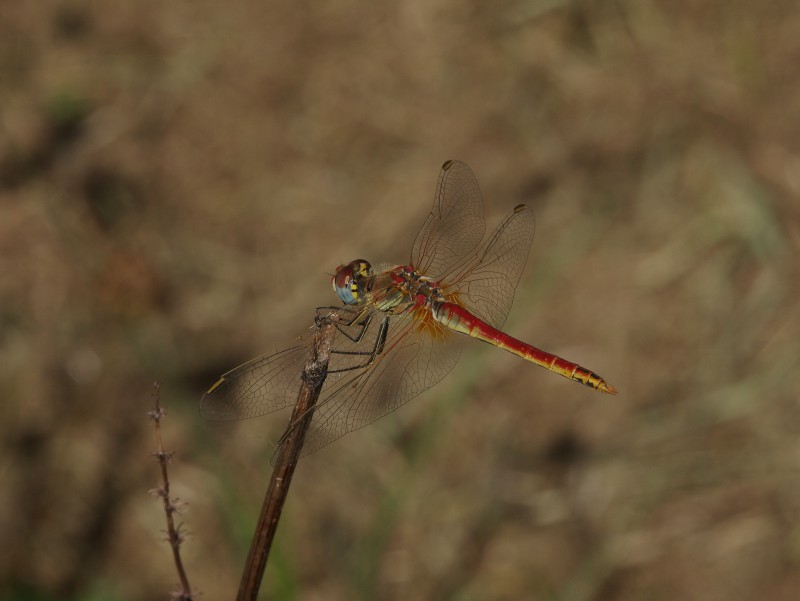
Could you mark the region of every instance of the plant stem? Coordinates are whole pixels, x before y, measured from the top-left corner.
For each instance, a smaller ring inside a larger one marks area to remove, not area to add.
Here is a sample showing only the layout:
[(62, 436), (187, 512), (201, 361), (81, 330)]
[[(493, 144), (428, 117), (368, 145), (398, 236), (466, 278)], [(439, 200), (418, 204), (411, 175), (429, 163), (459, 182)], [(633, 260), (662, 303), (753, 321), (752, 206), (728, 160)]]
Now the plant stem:
[(323, 318), (318, 318), (311, 352), (302, 372), (302, 385), (283, 441), (274, 460), (274, 466), (240, 584), (237, 601), (256, 601), (270, 549), (307, 431), (313, 417), (314, 407), (326, 377), (335, 328), (332, 323)]

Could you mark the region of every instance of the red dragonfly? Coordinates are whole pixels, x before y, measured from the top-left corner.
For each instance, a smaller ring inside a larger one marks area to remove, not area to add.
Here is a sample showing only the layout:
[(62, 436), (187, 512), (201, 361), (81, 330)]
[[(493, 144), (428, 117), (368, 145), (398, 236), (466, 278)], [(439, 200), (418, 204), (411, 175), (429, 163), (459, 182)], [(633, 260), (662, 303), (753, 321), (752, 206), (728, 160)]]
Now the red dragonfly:
[[(515, 290), (528, 255), (534, 233), (534, 213), (523, 204), (514, 208), (483, 245), (485, 229), (482, 198), (476, 178), (466, 163), (447, 161), (441, 170), (432, 210), (416, 238), (408, 264), (376, 271), (366, 260), (359, 259), (337, 268), (331, 283), (343, 306), (317, 309), (335, 324), (337, 330), (331, 353), (328, 373), (315, 408), (311, 427), (306, 436), (302, 455), (309, 454), (337, 439), (384, 416), (442, 380), (458, 361), (464, 333), (603, 393), (616, 394), (616, 389), (594, 372), (518, 340), (501, 331), (513, 301)], [(221, 376), (202, 397), (200, 411), (205, 419), (222, 421), (252, 418), (294, 405), (301, 382), (300, 376), (311, 345), (311, 339), (285, 350), (253, 359)]]

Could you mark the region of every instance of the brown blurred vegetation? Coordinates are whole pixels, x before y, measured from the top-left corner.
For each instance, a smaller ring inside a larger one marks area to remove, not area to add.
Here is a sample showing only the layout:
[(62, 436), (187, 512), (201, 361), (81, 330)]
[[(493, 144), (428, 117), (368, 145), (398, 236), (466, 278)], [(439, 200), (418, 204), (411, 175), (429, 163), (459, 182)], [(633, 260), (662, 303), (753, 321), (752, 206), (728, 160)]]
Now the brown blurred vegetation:
[(189, 575), (207, 599), (232, 598), (265, 483), (271, 446), (288, 416), (265, 417), (235, 429), (200, 423), (196, 401), (215, 377), (246, 358), (287, 345), (308, 329), (316, 306), (333, 302), (326, 273), (353, 257), (402, 263), (430, 206), (440, 163), (454, 157), (471, 164), (484, 190), (489, 227), (521, 201), (537, 212), (537, 237), (506, 330), (601, 373), (622, 393), (606, 398), (476, 342), (445, 382), (392, 416), (302, 461), (290, 496), (264, 590), (273, 599), (796, 600), (800, 594), (800, 343), (800, 34), (800, 5), (794, 0), (753, 3), (723, 0), (428, 2), (124, 2), (0, 2), (0, 360), (2, 459), (0, 470), (0, 599), (164, 599), (175, 581), (158, 503), (146, 493), (157, 481), (153, 435), (146, 419), (152, 379), (163, 381), (166, 445), (179, 453), (170, 473), (192, 535), (185, 549)]

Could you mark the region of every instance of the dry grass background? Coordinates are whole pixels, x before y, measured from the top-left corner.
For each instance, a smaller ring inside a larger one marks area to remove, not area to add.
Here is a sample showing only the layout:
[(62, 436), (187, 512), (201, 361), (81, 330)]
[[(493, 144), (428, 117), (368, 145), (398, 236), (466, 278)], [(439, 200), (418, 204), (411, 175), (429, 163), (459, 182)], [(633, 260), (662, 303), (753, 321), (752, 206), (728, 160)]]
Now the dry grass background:
[(715, 0), (428, 2), (184, 2), (63, 0), (0, 4), (0, 433), (0, 599), (163, 599), (176, 580), (162, 536), (163, 515), (147, 492), (156, 482), (152, 432), (145, 418), (153, 378), (163, 382), (167, 444), (179, 454), (171, 470), (177, 495), (190, 503), (186, 557), (193, 583), (209, 599), (232, 598), (266, 479), (270, 450), (288, 415), (263, 418), (235, 430), (202, 423), (195, 408), (202, 392), (218, 375), (242, 360), (289, 344), (308, 329), (316, 306), (332, 302), (327, 272), (353, 257), (402, 263), (429, 208), (440, 163), (454, 157), (471, 164), (482, 185), (490, 228), (517, 203), (528, 202), (537, 212), (537, 236), (507, 327), (508, 332), (600, 372), (621, 391), (606, 398), (475, 342), (446, 381), (390, 417), (302, 461), (265, 583), (265, 598), (286, 599), (795, 600), (800, 593), (800, 303), (800, 5), (792, 0), (752, 3)]

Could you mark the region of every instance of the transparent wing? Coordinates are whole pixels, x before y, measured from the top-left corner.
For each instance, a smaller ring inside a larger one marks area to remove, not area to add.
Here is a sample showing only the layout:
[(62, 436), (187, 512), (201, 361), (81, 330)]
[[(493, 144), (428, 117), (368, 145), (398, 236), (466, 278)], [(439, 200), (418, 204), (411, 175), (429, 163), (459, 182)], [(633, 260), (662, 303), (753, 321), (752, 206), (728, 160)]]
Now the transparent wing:
[(411, 265), (421, 273), (435, 278), (446, 272), (463, 257), (472, 253), (482, 240), (485, 232), (482, 197), (477, 180), (469, 167), (465, 164), (458, 161), (447, 161), (442, 167), (437, 186), (433, 208), (426, 221), (415, 240), (411, 256)]
[[(360, 367), (341, 372), (330, 373), (323, 386), (309, 430), (306, 435), (301, 455), (312, 453), (350, 432), (363, 427), (386, 415), (437, 383), (456, 365), (460, 354), (461, 340), (447, 332), (434, 336), (421, 332), (415, 318), (402, 316), (384, 316), (388, 324), (387, 334), (381, 352), (363, 360)], [(377, 350), (380, 326), (373, 328), (369, 340), (362, 343), (373, 342), (373, 348)], [(339, 365), (337, 349), (331, 354), (331, 370)], [(273, 456), (273, 463), (279, 455), (279, 448)]]
[(503, 326), (513, 303), (515, 291), (528, 256), (534, 235), (535, 223), (533, 211), (525, 205), (519, 205), (505, 218), (487, 241), (477, 252), (451, 267), (451, 271), (442, 277), (446, 293), (457, 291), (459, 301), (472, 313), (497, 329)]
[[(347, 322), (357, 313), (346, 306), (337, 311), (337, 331), (332, 347), (328, 374), (315, 407), (311, 426), (305, 438), (302, 455), (316, 451), (351, 431), (363, 427), (389, 413), (438, 382), (454, 367), (460, 354), (460, 341), (448, 332), (440, 331), (434, 336), (420, 330), (418, 321), (413, 316), (389, 316), (375, 310), (352, 324)], [(306, 342), (286, 350), (257, 358), (227, 373), (217, 381), (201, 399), (200, 413), (205, 419), (220, 421), (246, 419), (294, 406), (301, 383), (301, 373), (313, 341), (311, 336)]]
[[(302, 382), (301, 375), (314, 338), (310, 335), (297, 345), (273, 354), (260, 356), (226, 373), (203, 395), (200, 405), (201, 417), (213, 421), (232, 421), (257, 417), (295, 405)], [(343, 307), (336, 310), (339, 333), (335, 338), (330, 368), (331, 380), (363, 363), (365, 348), (373, 348), (376, 331), (375, 322), (369, 314), (357, 322), (353, 321), (363, 312), (347, 307)], [(331, 313), (326, 308), (320, 311)]]
[(300, 376), (309, 351), (309, 342), (280, 351), (271, 355), (265, 355), (254, 359), (226, 373), (203, 395), (200, 405), (200, 413), (203, 418), (213, 421), (230, 421), (255, 417), (291, 406), (296, 402), (301, 382)]

